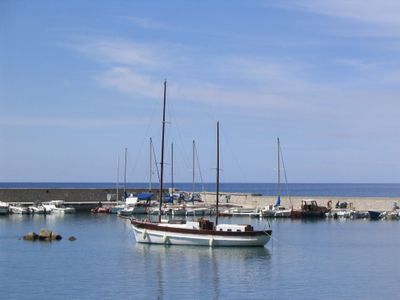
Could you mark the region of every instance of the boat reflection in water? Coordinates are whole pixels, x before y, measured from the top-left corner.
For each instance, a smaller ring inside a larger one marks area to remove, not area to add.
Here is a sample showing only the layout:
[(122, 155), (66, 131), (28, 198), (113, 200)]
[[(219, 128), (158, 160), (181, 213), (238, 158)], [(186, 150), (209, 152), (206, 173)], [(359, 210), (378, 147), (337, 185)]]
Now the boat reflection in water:
[[(243, 287), (247, 287), (252, 286), (253, 277), (252, 272), (263, 272), (264, 274), (268, 272), (271, 255), (268, 249), (264, 247), (230, 248), (219, 248), (188, 246), (183, 247), (143, 244), (136, 243), (134, 247), (135, 256), (139, 256), (143, 258), (140, 263), (136, 263), (134, 267), (136, 273), (140, 274), (147, 282), (151, 282), (152, 288), (146, 290), (148, 299), (172, 299), (175, 297), (182, 299), (216, 299), (227, 298), (223, 291), (223, 286), (226, 286), (227, 282), (237, 282), (237, 276), (243, 279)], [(247, 288), (243, 288), (244, 296), (246, 293)], [(176, 288), (179, 282), (179, 289)]]

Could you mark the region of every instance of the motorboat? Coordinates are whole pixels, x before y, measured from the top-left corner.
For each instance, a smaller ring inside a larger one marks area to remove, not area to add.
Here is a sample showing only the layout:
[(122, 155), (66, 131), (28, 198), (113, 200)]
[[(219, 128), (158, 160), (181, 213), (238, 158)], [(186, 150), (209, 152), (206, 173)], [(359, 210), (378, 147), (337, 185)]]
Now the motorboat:
[(125, 208), (122, 208), (124, 209), (118, 211), (118, 215), (123, 216), (130, 216), (138, 214), (147, 214), (149, 209), (156, 206), (156, 203), (151, 202), (153, 195), (152, 193), (141, 193), (137, 196), (133, 196), (135, 195), (131, 194), (126, 198), (125, 203)]
[(326, 216), (326, 212), (327, 214), (331, 209), (328, 207), (323, 206), (319, 206), (315, 200), (303, 200), (302, 202), (301, 209), (299, 210), (292, 210), (291, 217), (294, 218), (322, 218)]
[(9, 211), (14, 214), (29, 214), (29, 212), (28, 208), (20, 205), (10, 205), (9, 207)]
[(0, 201), (0, 215), (4, 215), (9, 213), (9, 204), (5, 202)]
[(38, 206), (33, 205), (28, 207), (29, 213), (34, 214), (44, 214), (49, 213), (51, 212), (47, 212), (47, 211), (43, 205), (36, 205)]
[(64, 204), (64, 200), (53, 200), (49, 202), (43, 202), (42, 204), (46, 211), (48, 211), (52, 213), (63, 214), (69, 214), (74, 213), (76, 212), (75, 208), (71, 207), (66, 207)]

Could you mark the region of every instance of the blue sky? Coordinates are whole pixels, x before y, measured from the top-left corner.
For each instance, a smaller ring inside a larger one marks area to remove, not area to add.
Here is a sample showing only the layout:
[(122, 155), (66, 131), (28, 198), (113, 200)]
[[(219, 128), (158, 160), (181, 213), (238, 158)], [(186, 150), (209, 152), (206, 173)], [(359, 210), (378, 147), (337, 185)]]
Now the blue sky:
[(128, 147), (128, 181), (143, 182), (148, 180), (148, 140), (152, 136), (159, 158), (163, 81), (168, 80), (167, 144), (174, 143), (175, 181), (191, 181), (191, 143), (195, 138), (204, 181), (213, 182), (215, 177), (215, 124), (218, 119), (221, 125), (222, 182), (276, 182), (276, 138), (280, 136), (289, 182), (399, 182), (400, 162), (398, 155), (400, 148), (400, 3), (391, 0), (373, 1), (369, 0), (223, 1), (11, 1), (2, 0), (0, 8), (0, 181), (37, 181), (112, 182), (116, 180), (118, 155), (122, 164), (124, 148)]

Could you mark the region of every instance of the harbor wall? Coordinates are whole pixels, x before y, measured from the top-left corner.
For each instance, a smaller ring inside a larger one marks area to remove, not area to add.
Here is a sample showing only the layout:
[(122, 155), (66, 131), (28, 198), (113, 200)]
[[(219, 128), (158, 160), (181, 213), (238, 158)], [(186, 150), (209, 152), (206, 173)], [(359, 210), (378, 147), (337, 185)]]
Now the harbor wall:
[[(99, 202), (116, 201), (117, 197), (116, 189), (107, 189), (87, 188), (78, 189), (74, 188), (66, 189), (44, 189), (36, 188), (32, 189), (18, 188), (8, 188), (6, 189), (0, 189), (0, 201), (15, 203), (25, 203), (38, 201), (43, 202), (54, 200), (63, 200), (66, 202)], [(127, 193), (131, 193), (136, 194), (145, 191), (145, 189), (127, 189)], [(118, 194), (120, 199), (123, 195), (123, 190), (119, 190)]]
[[(333, 209), (337, 202), (347, 202), (349, 208), (357, 210), (365, 211), (369, 210), (388, 211), (393, 209), (395, 203), (400, 206), (400, 198), (382, 197), (329, 197), (325, 196), (321, 197), (300, 197), (297, 196), (293, 197), (281, 197), (281, 205), (288, 208), (292, 206), (295, 210), (301, 208), (302, 201), (307, 200), (315, 200), (321, 206), (328, 206), (328, 202), (331, 201)], [(264, 196), (251, 194), (233, 193), (220, 193), (219, 202), (221, 204), (229, 204), (238, 205), (251, 208), (262, 208), (269, 205), (274, 205), (277, 200), (277, 196)], [(203, 201), (210, 204), (215, 204), (216, 200), (216, 193), (203, 192), (201, 193)]]

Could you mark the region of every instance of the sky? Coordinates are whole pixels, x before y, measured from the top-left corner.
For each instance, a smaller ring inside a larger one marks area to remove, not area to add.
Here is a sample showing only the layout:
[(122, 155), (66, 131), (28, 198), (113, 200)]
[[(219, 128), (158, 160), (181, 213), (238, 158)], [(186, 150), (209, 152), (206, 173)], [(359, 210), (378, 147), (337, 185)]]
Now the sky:
[(214, 182), (216, 161), (216, 121), (220, 122), (221, 148), (221, 182), (277, 182), (277, 138), (280, 138), (287, 180), (294, 183), (398, 183), (400, 176), (400, 2), (393, 0), (300, 0), (274, 1), (270, 0), (182, 1), (79, 1), (37, 1), (1, 0), (0, 5), (0, 182), (112, 182), (123, 180), (124, 148), (128, 148), (127, 177), (128, 182), (147, 182), (149, 178), (149, 138), (153, 138), (158, 163), (160, 154), (163, 83), (167, 79), (167, 109), (165, 182), (171, 178), (170, 146), (174, 144), (174, 182), (192, 182), (192, 141), (195, 140), (200, 168), (196, 167), (196, 181)]

